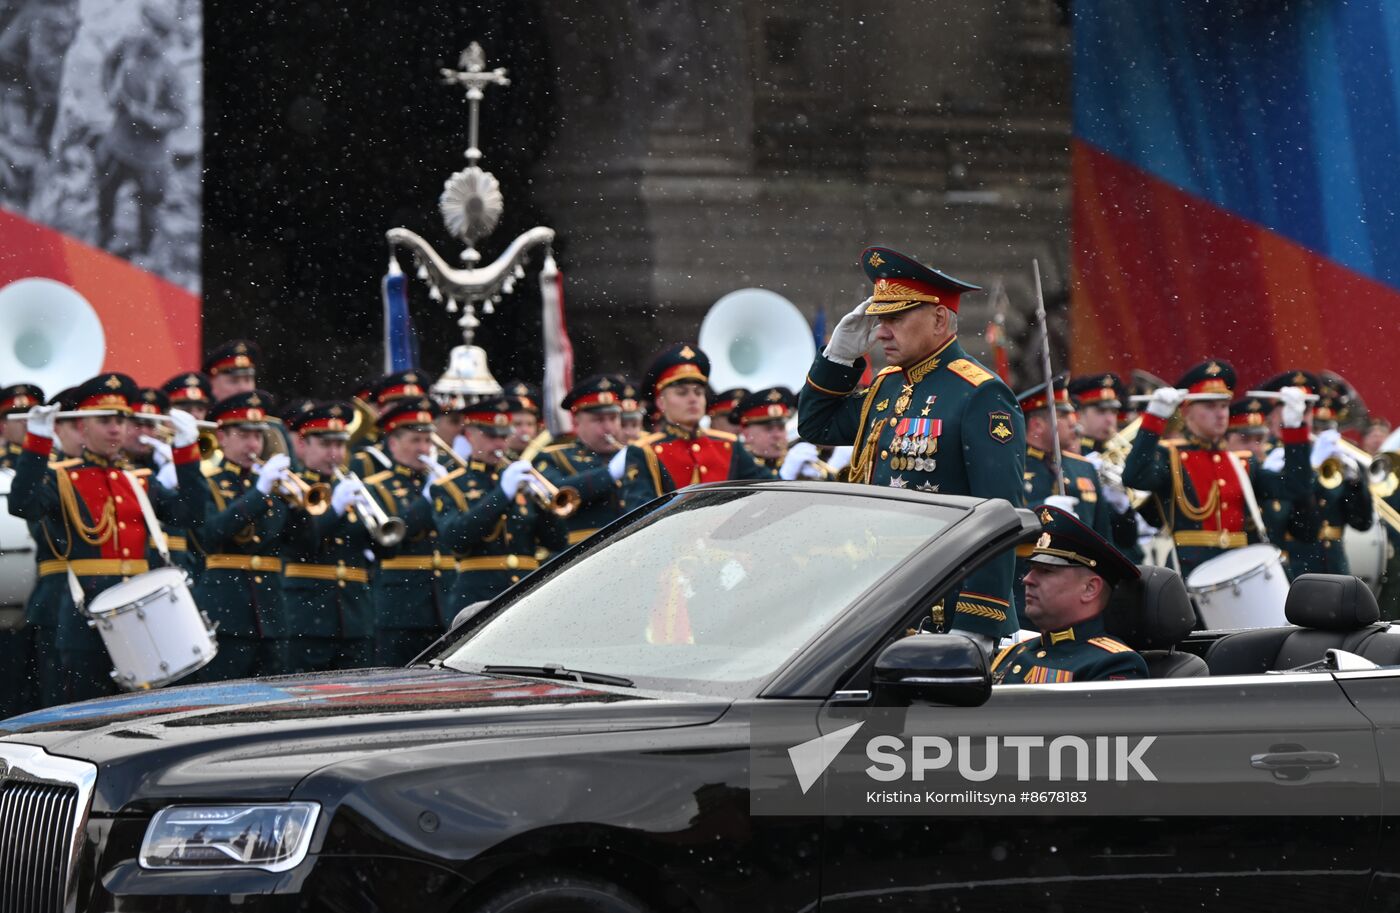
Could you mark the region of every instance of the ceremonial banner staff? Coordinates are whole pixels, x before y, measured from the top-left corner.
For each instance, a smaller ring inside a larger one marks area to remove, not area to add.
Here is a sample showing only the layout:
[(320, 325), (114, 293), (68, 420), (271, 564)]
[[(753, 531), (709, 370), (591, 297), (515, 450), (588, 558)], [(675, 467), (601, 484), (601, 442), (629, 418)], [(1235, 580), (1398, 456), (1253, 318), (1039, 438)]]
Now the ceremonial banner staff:
[[(1050, 353), (1050, 334), (1043, 296), (1038, 260), (1032, 260), (1036, 291), (1036, 318), (1041, 328), (1043, 374), (1047, 389), (1053, 383), (1054, 377), (1052, 371)], [(1055, 493), (1062, 496), (1066, 495), (1063, 467), (1063, 458), (1059, 436), (1052, 434), (1054, 463), (1053, 472), (1055, 480)], [(1049, 425), (1053, 430), (1057, 425), (1056, 405), (1052, 397), (1046, 397), (1045, 408)]]
[[(872, 247), (861, 254), (861, 264), (873, 285), (873, 295), (840, 320), (825, 351), (815, 359), (799, 398), (799, 431), (803, 439), (820, 445), (854, 444), (851, 481), (922, 491), (1005, 499), (1018, 506), (1025, 502), (1022, 487), (1026, 445), (1023, 416), (1009, 387), (962, 349), (956, 334), (959, 296), (978, 287), (938, 272), (888, 248)], [(988, 653), (998, 636), (1016, 629), (1011, 603), (1015, 555), (1009, 551), (963, 580), (961, 588), (932, 610), (934, 625), (972, 635)], [(878, 341), (889, 364), (866, 390), (856, 389), (866, 368), (865, 353)]]

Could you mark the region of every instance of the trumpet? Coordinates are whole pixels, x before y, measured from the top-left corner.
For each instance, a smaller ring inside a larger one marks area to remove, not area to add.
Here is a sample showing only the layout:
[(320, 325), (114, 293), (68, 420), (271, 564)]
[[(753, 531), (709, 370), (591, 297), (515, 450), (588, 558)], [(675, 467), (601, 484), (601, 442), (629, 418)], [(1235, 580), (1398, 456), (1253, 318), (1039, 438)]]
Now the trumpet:
[[(329, 509), (331, 492), (330, 487), (324, 483), (309, 483), (290, 471), (279, 481), (277, 491), (290, 505), (305, 510), (310, 516), (319, 516)], [(260, 472), (263, 464), (257, 461), (252, 467), (255, 472)]]
[[(530, 495), (540, 509), (550, 512), (561, 518), (567, 517), (576, 511), (581, 504), (581, 497), (576, 489), (569, 487), (557, 488), (542, 474), (531, 466), (526, 481), (530, 488)], [(547, 431), (538, 436), (518, 458), (503, 450), (494, 450), (494, 455), (505, 461), (532, 459), (551, 437)], [(436, 448), (445, 452), (464, 470), (468, 463), (448, 445), (437, 433), (433, 431), (431, 439)]]
[[(402, 542), (406, 535), (406, 522), (401, 518), (387, 515), (372, 497), (362, 493), (356, 500), (360, 518), (370, 536), (379, 546), (392, 547)], [(355, 474), (345, 472), (337, 466), (334, 475), (338, 482), (358, 478)]]

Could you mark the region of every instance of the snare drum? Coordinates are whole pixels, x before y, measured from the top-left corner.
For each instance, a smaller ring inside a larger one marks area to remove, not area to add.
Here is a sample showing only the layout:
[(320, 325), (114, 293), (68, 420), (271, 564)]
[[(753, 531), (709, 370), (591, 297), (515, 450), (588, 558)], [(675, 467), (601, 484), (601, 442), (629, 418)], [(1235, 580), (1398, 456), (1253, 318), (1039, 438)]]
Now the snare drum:
[(1345, 529), (1342, 542), (1350, 573), (1361, 579), (1375, 595), (1379, 593), (1389, 556), (1388, 538), (1385, 524), (1377, 519), (1368, 530), (1362, 531), (1349, 527)]
[(89, 622), (100, 634), (114, 666), (112, 676), (120, 687), (130, 691), (150, 689), (168, 685), (208, 664), (218, 652), (213, 627), (195, 604), (188, 587), (188, 579), (183, 569), (166, 567), (135, 576), (104, 591), (90, 601), (85, 611), (91, 616)]
[(0, 470), (0, 606), (25, 606), (36, 582), (35, 543), (24, 520), (9, 513), (8, 498), (14, 476), (13, 470)]
[(1197, 566), (1187, 578), (1187, 588), (1194, 599), (1206, 629), (1235, 629), (1286, 625), (1285, 606), (1289, 585), (1283, 566), (1281, 550), (1271, 545), (1261, 544), (1230, 550)]

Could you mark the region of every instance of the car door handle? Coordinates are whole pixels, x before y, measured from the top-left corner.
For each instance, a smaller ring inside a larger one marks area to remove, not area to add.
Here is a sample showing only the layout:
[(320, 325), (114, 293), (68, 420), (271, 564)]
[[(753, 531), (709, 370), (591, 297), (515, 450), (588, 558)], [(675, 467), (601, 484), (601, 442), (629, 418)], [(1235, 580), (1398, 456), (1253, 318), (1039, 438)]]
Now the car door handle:
[(1334, 752), (1298, 750), (1300, 751), (1273, 752), (1251, 755), (1251, 766), (1257, 769), (1272, 771), (1296, 770), (1300, 769), (1311, 770), (1323, 770), (1334, 769), (1340, 766), (1340, 756)]

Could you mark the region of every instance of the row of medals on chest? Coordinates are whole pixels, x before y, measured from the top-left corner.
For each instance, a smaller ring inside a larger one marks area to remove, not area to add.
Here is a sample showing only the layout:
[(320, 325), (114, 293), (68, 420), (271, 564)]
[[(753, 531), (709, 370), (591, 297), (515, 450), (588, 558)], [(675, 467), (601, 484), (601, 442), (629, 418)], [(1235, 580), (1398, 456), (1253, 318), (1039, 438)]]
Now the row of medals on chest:
[[(934, 435), (904, 435), (896, 434), (888, 447), (890, 468), (894, 471), (910, 471), (930, 472), (935, 470), (938, 461), (931, 456), (938, 451), (938, 437)], [(901, 416), (911, 403), (913, 386), (905, 385), (896, 403), (894, 415), (884, 420), (892, 430), (897, 428)], [(921, 412), (921, 416), (928, 416), (935, 397), (930, 397)]]

